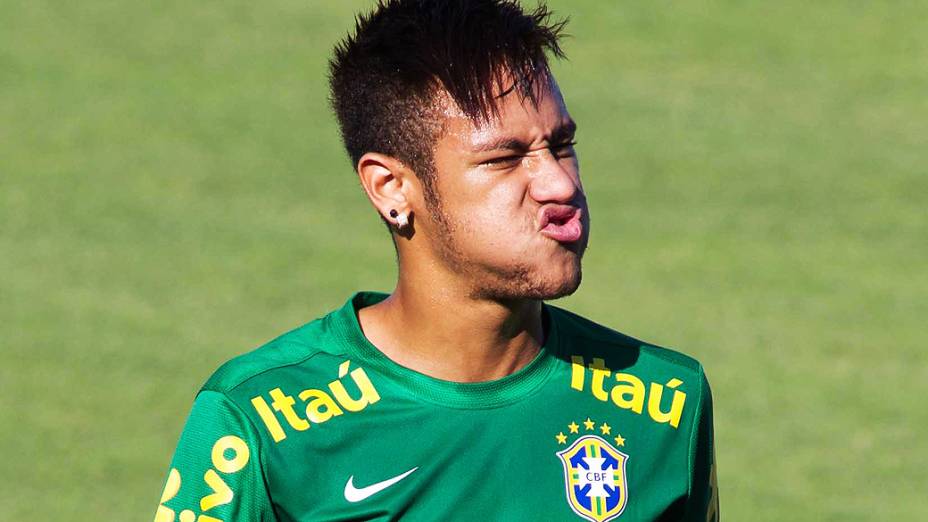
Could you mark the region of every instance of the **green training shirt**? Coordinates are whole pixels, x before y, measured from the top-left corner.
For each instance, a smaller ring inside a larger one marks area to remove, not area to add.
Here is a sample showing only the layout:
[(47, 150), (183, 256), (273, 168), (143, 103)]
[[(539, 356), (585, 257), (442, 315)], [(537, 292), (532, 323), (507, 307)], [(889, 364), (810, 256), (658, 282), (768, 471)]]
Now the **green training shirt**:
[(547, 336), (541, 352), (524, 369), (499, 380), (477, 383), (458, 383), (435, 379), (393, 363), (364, 337), (357, 319), (357, 310), (386, 298), (386, 294), (358, 293), (341, 308), (224, 364), (199, 391), (176, 450), (156, 514), (155, 522), (413, 520), (649, 521), (654, 520), (718, 520), (718, 501), (714, 466), (711, 394), (700, 363), (682, 354), (640, 342), (548, 304), (543, 307)]

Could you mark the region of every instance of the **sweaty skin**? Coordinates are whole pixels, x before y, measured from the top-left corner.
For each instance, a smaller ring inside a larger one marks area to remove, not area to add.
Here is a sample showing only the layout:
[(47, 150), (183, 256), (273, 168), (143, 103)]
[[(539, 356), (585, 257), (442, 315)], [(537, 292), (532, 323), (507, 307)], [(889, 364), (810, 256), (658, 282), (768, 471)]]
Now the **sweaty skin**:
[[(383, 185), (401, 192), (388, 194), (395, 201), (404, 201), (414, 217), (414, 233), (396, 237), (400, 271), (396, 288), (387, 300), (359, 311), (359, 320), (367, 338), (394, 362), (436, 378), (460, 382), (477, 382), (500, 378), (519, 370), (534, 358), (543, 342), (540, 301), (571, 294), (581, 282), (581, 258), (588, 242), (589, 216), (572, 141), (576, 128), (553, 77), (546, 77), (538, 89), (537, 105), (513, 92), (501, 97), (498, 115), (480, 126), (457, 111), (447, 109), (444, 130), (434, 149), (435, 185), (441, 204), (437, 209), (428, 209), (419, 180), (396, 170), (394, 182)], [(376, 197), (377, 187), (364, 186), (383, 216), (391, 211)]]

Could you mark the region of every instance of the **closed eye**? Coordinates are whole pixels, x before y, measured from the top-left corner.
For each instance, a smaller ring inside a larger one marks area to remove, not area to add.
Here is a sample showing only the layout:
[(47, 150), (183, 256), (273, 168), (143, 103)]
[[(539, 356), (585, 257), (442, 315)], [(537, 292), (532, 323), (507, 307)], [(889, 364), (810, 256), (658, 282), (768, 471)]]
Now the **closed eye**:
[(481, 164), (494, 167), (513, 167), (519, 164), (525, 156), (522, 155), (509, 155), (489, 159), (481, 162)]
[[(502, 156), (488, 159), (481, 162), (482, 165), (498, 168), (512, 168), (519, 165), (526, 156), (523, 154), (509, 154), (511, 155)], [(553, 145), (548, 148), (556, 158), (560, 159), (572, 157), (576, 155), (574, 147), (577, 143), (576, 140)]]
[(576, 155), (574, 148), (577, 144), (576, 140), (554, 145), (550, 148), (553, 154), (558, 158), (563, 158), (572, 157)]

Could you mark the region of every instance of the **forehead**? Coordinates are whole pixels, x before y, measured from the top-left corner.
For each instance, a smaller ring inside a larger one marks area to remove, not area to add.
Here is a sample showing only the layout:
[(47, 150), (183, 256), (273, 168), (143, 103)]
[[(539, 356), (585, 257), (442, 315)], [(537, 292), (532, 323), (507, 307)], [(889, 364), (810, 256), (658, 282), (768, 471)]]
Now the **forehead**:
[(475, 121), (467, 116), (447, 97), (442, 101), (443, 132), (435, 146), (454, 146), (463, 152), (480, 150), (504, 137), (510, 137), (529, 143), (544, 141), (551, 137), (551, 133), (572, 123), (557, 82), (551, 74), (535, 85), (535, 100), (521, 95), (517, 89), (512, 89), (497, 98), (497, 112), (486, 121)]

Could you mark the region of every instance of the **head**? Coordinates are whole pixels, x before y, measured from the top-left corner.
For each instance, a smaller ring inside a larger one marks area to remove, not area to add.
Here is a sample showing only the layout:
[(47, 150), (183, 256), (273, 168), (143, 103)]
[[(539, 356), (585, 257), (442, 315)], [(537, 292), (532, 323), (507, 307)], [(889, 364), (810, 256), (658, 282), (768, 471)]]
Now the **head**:
[[(573, 141), (576, 128), (548, 66), (546, 54), (563, 57), (558, 41), (565, 22), (551, 22), (551, 14), (543, 5), (528, 13), (511, 0), (382, 0), (371, 14), (359, 16), (355, 32), (337, 45), (331, 64), (331, 96), (346, 147), (369, 198), (394, 235), (402, 270), (419, 267), (443, 271), (465, 282), (472, 295), (495, 299), (548, 299), (572, 293), (580, 283), (580, 260), (587, 243), (589, 220)], [(399, 230), (391, 210), (408, 216), (411, 224)]]

